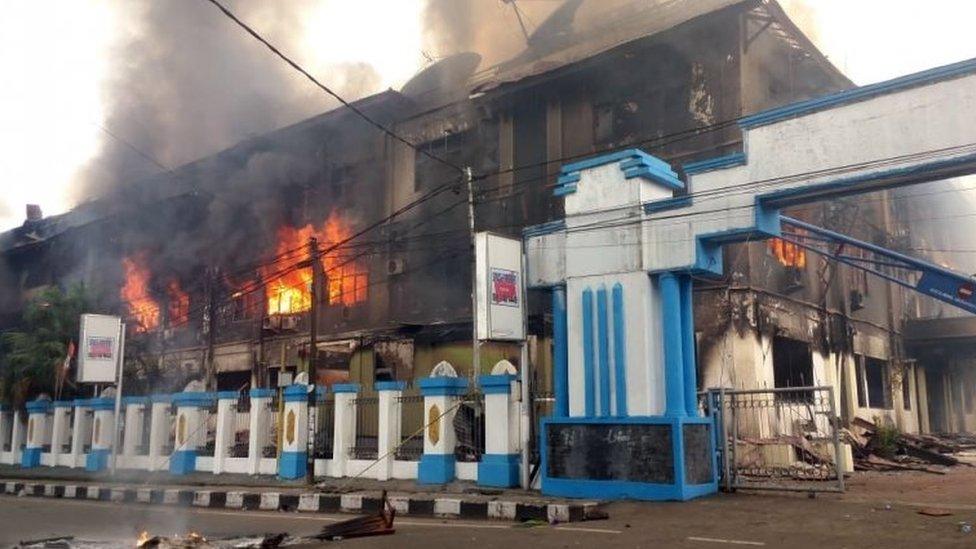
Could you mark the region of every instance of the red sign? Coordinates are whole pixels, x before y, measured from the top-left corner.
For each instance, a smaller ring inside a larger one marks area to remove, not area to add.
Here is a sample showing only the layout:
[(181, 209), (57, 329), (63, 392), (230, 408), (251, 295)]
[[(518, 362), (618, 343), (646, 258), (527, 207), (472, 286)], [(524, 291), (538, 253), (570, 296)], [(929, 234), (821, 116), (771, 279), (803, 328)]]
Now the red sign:
[(113, 355), (113, 350), (114, 338), (91, 336), (87, 340), (87, 357), (94, 359), (111, 359)]
[(519, 302), (518, 295), (518, 277), (515, 271), (493, 268), (491, 271), (491, 298), (493, 304), (517, 307)]
[(972, 283), (967, 283), (960, 286), (957, 293), (959, 298), (965, 300), (969, 300), (973, 297), (974, 291), (974, 287)]

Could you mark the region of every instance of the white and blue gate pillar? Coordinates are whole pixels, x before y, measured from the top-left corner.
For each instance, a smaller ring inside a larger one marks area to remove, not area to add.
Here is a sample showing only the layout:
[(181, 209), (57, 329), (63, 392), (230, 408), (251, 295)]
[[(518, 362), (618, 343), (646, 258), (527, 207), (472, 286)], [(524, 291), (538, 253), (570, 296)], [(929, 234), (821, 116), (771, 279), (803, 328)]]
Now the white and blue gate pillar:
[(565, 198), (566, 219), (525, 230), (528, 286), (552, 290), (555, 410), (551, 417), (544, 419), (539, 439), (542, 462), (542, 489), (545, 494), (575, 497), (664, 499), (685, 499), (717, 491), (710, 423), (697, 415), (694, 327), (692, 313), (691, 267), (678, 270), (655, 253), (665, 241), (677, 240), (690, 230), (678, 221), (661, 231), (649, 230), (649, 213), (689, 205), (690, 197), (674, 195), (685, 187), (667, 163), (638, 150), (625, 150), (563, 166), (555, 194)]
[(216, 394), (217, 402), (217, 414), (215, 432), (215, 440), (213, 470), (214, 475), (223, 473), (225, 460), (229, 457), (230, 448), (234, 442), (235, 431), (234, 422), (236, 415), (234, 407), (239, 398), (239, 393), (235, 391), (221, 391)]
[(115, 398), (93, 398), (88, 401), (88, 406), (93, 411), (91, 449), (86, 457), (86, 463), (85, 467), (87, 471), (101, 471), (107, 468), (112, 450), (112, 446), (114, 442), (115, 422), (114, 408)]
[(73, 401), (54, 401), (52, 404), (53, 410), (51, 446), (51, 454), (54, 456), (53, 465), (60, 465), (58, 458), (61, 454), (70, 453), (70, 448), (66, 453), (64, 447), (70, 436), (70, 427), (68, 419), (68, 414), (74, 405)]
[(456, 436), (453, 425), (460, 398), (467, 391), (467, 379), (458, 377), (450, 363), (442, 361), (434, 369), (430, 377), (419, 380), (419, 387), (424, 398), (424, 451), (418, 465), (418, 484), (444, 484), (454, 480), (456, 467), (455, 456)]
[(84, 461), (86, 453), (85, 446), (91, 444), (92, 417), (87, 413), (90, 409), (89, 403), (90, 399), (75, 399), (73, 417), (71, 454), (73, 467), (81, 467), (85, 465)]
[(391, 478), (394, 458), (394, 450), (401, 441), (401, 405), (400, 398), (406, 386), (406, 382), (400, 381), (375, 382), (375, 388), (378, 393), (378, 454), (379, 462), (376, 466), (376, 480), (387, 480)]
[(268, 443), (269, 430), (271, 419), (271, 413), (270, 404), (274, 395), (274, 390), (269, 388), (252, 388), (249, 393), (251, 402), (249, 421), (248, 462), (248, 473), (252, 475), (260, 474), (260, 467), (264, 448)]
[[(516, 374), (503, 371), (496, 374), (494, 369), (493, 374), (480, 376), (479, 383), (485, 400), (485, 453), (478, 465), (478, 484), (483, 486), (498, 487), (513, 487), (519, 485), (520, 447), (519, 424), (520, 420), (518, 399), (516, 397)], [(499, 364), (511, 366), (506, 360)]]
[(356, 383), (347, 383), (343, 384), (334, 384), (332, 388), (335, 398), (333, 445), (333, 476), (338, 477), (345, 476), (346, 466), (355, 443), (356, 423), (356, 417), (355, 400), (359, 392), (360, 386)]
[(122, 403), (124, 410), (124, 419), (122, 448), (121, 455), (126, 456), (134, 456), (138, 454), (138, 448), (142, 442), (143, 438), (144, 424), (144, 416), (146, 413), (150, 398), (142, 396), (127, 396), (122, 398)]
[(283, 424), (281, 441), (282, 447), (279, 463), (278, 476), (284, 479), (295, 479), (304, 477), (307, 471), (308, 455), (308, 414), (309, 392), (315, 390), (314, 385), (300, 384), (294, 384), (284, 388), (283, 393), (284, 408), (283, 413)]
[(176, 475), (182, 475), (194, 472), (196, 468), (196, 460), (199, 448), (206, 443), (206, 417), (207, 409), (211, 407), (215, 399), (215, 394), (207, 392), (183, 392), (172, 395), (173, 402), (177, 409), (176, 415), (174, 451), (170, 458), (170, 473)]
[(152, 471), (159, 470), (165, 463), (164, 454), (169, 438), (171, 423), (171, 395), (165, 394), (157, 394), (149, 396), (150, 408), (150, 426), (148, 456), (149, 465), (148, 470)]
[(21, 457), (21, 467), (30, 468), (39, 466), (41, 462), (41, 454), (45, 445), (50, 444), (47, 435), (49, 433), (48, 414), (51, 408), (51, 401), (44, 399), (26, 403), (26, 408), (28, 415), (27, 433), (25, 449)]

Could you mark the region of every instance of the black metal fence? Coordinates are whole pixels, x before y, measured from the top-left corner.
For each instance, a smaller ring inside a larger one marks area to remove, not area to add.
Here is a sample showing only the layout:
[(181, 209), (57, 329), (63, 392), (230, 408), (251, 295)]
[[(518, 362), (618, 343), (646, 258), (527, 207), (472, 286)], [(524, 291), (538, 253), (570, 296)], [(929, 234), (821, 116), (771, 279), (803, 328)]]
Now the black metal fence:
[(453, 426), (456, 436), (455, 457), (458, 462), (476, 462), (480, 461), (485, 452), (485, 427), (484, 394), (479, 391), (471, 391), (463, 397), (454, 417)]
[(354, 459), (362, 459), (369, 460), (378, 458), (378, 408), (379, 398), (375, 396), (360, 396), (352, 400), (356, 416), (354, 445), (350, 449), (350, 456)]
[(317, 401), (315, 406), (310, 409), (311, 418), (309, 418), (310, 430), (309, 436), (313, 442), (313, 459), (333, 459), (334, 443), (335, 401), (334, 394), (328, 394), (325, 398)]
[(249, 448), (251, 405), (250, 395), (248, 391), (241, 391), (236, 402), (231, 406), (231, 412), (234, 416), (233, 425), (233, 438), (228, 449), (228, 456), (234, 458), (244, 458), (248, 456)]
[(541, 420), (552, 415), (554, 411), (555, 400), (555, 396), (553, 392), (537, 391), (530, 394), (531, 404), (531, 418), (529, 432), (529, 455), (530, 463), (534, 465), (539, 464), (540, 459), (539, 444), (538, 440), (541, 427)]
[(423, 453), (424, 443), (424, 397), (415, 389), (408, 389), (397, 399), (400, 407), (400, 432), (399, 439), (400, 443), (395, 453), (395, 460), (412, 461), (418, 461)]

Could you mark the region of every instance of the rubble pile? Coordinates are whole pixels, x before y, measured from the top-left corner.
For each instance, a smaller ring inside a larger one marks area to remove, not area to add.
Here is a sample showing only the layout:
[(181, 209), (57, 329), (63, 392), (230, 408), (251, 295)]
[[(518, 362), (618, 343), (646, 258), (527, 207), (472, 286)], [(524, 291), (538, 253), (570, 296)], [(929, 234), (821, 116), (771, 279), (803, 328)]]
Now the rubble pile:
[(945, 474), (945, 468), (960, 465), (974, 466), (969, 458), (976, 457), (976, 436), (967, 434), (911, 434), (898, 432), (892, 428), (878, 426), (874, 423), (860, 418), (856, 418), (852, 421), (851, 428), (843, 431), (846, 441), (850, 443), (854, 460), (854, 470), (869, 471), (921, 471), (934, 474)]

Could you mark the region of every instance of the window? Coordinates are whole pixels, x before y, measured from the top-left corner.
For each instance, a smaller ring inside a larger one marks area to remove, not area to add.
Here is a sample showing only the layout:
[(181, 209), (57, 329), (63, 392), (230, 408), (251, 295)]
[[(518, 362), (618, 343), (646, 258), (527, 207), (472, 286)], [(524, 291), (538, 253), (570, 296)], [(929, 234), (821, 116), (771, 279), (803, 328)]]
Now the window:
[[(774, 383), (776, 388), (804, 387), (813, 385), (813, 372), (812, 357), (809, 345), (801, 341), (780, 337), (773, 337), (773, 363)], [(809, 392), (785, 392), (776, 394), (779, 400), (798, 401), (808, 401), (812, 396)]]
[(854, 361), (856, 376), (856, 383), (857, 403), (858, 407), (863, 408), (867, 407), (867, 385), (864, 367), (863, 357), (858, 355), (854, 357)]
[(864, 366), (866, 377), (868, 404), (870, 408), (881, 409), (892, 409), (892, 402), (890, 388), (890, 377), (889, 366), (887, 362), (877, 358), (866, 357), (864, 361)]
[(907, 365), (903, 370), (901, 386), (902, 391), (903, 409), (907, 411), (912, 409), (911, 401), (912, 389), (911, 391), (913, 372), (914, 374), (914, 369)]

